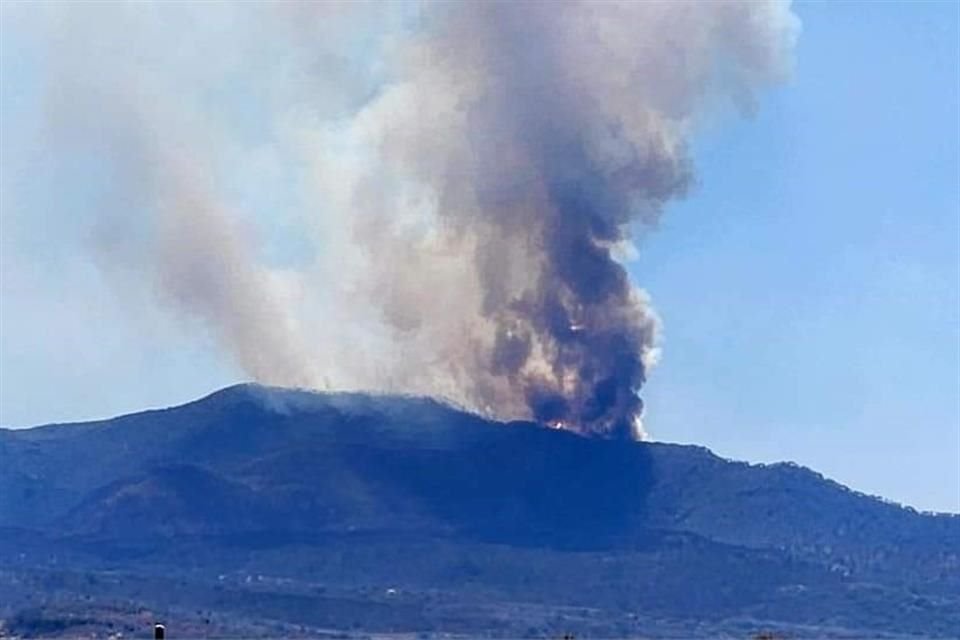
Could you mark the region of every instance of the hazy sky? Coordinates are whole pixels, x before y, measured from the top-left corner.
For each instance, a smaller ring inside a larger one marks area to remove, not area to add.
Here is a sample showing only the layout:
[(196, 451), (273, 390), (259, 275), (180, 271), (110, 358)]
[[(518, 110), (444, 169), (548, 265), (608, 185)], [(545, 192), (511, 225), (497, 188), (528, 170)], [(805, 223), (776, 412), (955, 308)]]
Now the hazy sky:
[[(664, 322), (664, 355), (645, 389), (648, 429), (657, 440), (702, 443), (726, 457), (756, 461), (794, 460), (860, 490), (927, 509), (960, 511), (960, 89), (960, 5), (950, 2), (795, 4), (803, 24), (792, 82), (761, 96), (753, 119), (719, 118), (696, 140), (697, 186), (686, 200), (670, 205), (657, 232), (645, 236), (630, 271), (649, 292)], [(131, 308), (84, 248), (103, 177), (96, 167), (71, 157), (53, 157), (35, 144), (43, 119), (43, 49), (3, 11), (2, 52), (2, 144), (0, 268), (0, 424), (16, 426), (100, 417), (189, 400), (244, 377), (204, 328), (150, 313), (131, 318)], [(270, 261), (297, 261), (299, 247), (289, 240), (270, 244)], [(273, 183), (283, 182), (283, 168), (263, 161)]]

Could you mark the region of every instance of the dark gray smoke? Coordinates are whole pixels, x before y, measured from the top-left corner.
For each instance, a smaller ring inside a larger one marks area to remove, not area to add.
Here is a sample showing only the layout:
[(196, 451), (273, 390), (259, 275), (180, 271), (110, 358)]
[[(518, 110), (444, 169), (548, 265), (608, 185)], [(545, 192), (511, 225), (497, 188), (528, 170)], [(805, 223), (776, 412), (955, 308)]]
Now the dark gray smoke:
[[(67, 79), (54, 95), (58, 120), (95, 133), (122, 124), (125, 133), (111, 142), (126, 184), (147, 185), (105, 204), (100, 227), (127, 228), (140, 215), (153, 221), (147, 227), (156, 235), (119, 260), (117, 246), (129, 244), (129, 233), (105, 234), (124, 243), (99, 242), (103, 263), (134, 267), (149, 277), (167, 308), (205, 323), (242, 368), (262, 382), (436, 394), (499, 418), (531, 418), (553, 426), (612, 437), (642, 436), (640, 390), (658, 355), (658, 319), (623, 265), (633, 250), (631, 235), (655, 224), (668, 200), (684, 195), (692, 181), (687, 139), (705, 113), (752, 108), (754, 91), (784, 77), (797, 24), (786, 2), (428, 2), (378, 5), (362, 3), (101, 5), (96, 14), (71, 10), (69, 4), (46, 10), (57, 51), (66, 54), (53, 66)], [(259, 250), (269, 230), (284, 225), (312, 247), (311, 259), (287, 266), (268, 265)], [(248, 213), (237, 183), (252, 184), (284, 206)], [(267, 180), (241, 162), (251, 154), (251, 128), (257, 131), (256, 166), (274, 167), (282, 178)], [(229, 123), (239, 86), (252, 107)], [(173, 43), (169, 24), (185, 25)]]
[(523, 412), (544, 423), (607, 436), (628, 437), (637, 434), (643, 406), (638, 394), (657, 351), (657, 320), (617, 257), (636, 224), (653, 225), (667, 200), (685, 194), (692, 176), (685, 148), (688, 129), (704, 104), (728, 97), (747, 102), (754, 87), (778, 77), (791, 41), (792, 18), (783, 4), (748, 2), (674, 3), (638, 2), (492, 2), (441, 5), (424, 17), (424, 26), (401, 56), (398, 85), (379, 99), (388, 104), (384, 154), (394, 159), (399, 172), (431, 186), (438, 195), (436, 218), (445, 237), (469, 241), (480, 293), (475, 312), (485, 319), (486, 339), (476, 339), (478, 371), (470, 377), (470, 391), (494, 411)]

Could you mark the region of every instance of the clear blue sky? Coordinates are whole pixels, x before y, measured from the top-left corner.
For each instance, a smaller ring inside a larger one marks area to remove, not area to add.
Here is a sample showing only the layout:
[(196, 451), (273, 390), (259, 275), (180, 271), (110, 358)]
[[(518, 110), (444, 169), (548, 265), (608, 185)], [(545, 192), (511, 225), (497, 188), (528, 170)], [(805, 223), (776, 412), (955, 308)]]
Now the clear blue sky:
[[(960, 70), (960, 5), (953, 2), (801, 3), (794, 8), (803, 23), (792, 82), (763, 96), (754, 119), (719, 123), (697, 140), (698, 185), (688, 199), (671, 206), (659, 230), (643, 239), (640, 258), (631, 266), (636, 281), (649, 290), (665, 324), (664, 356), (645, 390), (649, 427), (656, 439), (704, 444), (723, 456), (754, 461), (794, 460), (858, 489), (927, 509), (960, 511)], [(28, 172), (3, 171), (4, 206), (16, 196), (17, 211), (4, 210), (0, 284), (0, 424), (17, 426), (98, 417), (189, 400), (242, 378), (202, 332), (191, 335), (154, 317), (134, 323), (90, 259), (70, 244), (88, 211), (83, 189), (98, 176), (31, 151), (27, 131), (36, 126), (38, 93), (29, 41), (3, 28), (3, 158), (58, 165), (52, 175), (74, 176), (59, 183), (31, 183)]]
[(909, 2), (804, 3), (794, 7), (803, 22), (793, 82), (765, 98), (754, 120), (724, 126), (702, 139), (697, 155), (701, 184), (692, 197), (672, 209), (658, 234), (648, 238), (634, 273), (650, 290), (666, 325), (664, 357), (646, 389), (652, 432), (664, 439), (705, 444), (721, 455), (756, 461), (795, 460), (859, 489), (927, 508), (960, 510), (960, 172), (958, 4)]

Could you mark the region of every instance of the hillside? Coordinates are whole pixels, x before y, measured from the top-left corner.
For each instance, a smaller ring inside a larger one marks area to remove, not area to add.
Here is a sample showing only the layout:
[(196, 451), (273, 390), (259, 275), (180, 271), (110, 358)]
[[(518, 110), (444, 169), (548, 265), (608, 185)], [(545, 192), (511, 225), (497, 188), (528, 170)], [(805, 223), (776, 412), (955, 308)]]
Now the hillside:
[(321, 394), (240, 384), (184, 406), (88, 423), (0, 432), (0, 603), (0, 615), (13, 630), (70, 619), (82, 600), (93, 628), (137, 607), (175, 615), (207, 634), (244, 632), (254, 635), (314, 633), (322, 629), (477, 633), (495, 635), (548, 635), (563, 629), (590, 635), (712, 636), (775, 628), (796, 636), (877, 634), (947, 636), (960, 626), (960, 517), (920, 513), (857, 493), (795, 464), (752, 465), (724, 460), (699, 447), (589, 439), (528, 424), (490, 422), (428, 399), (352, 394)]

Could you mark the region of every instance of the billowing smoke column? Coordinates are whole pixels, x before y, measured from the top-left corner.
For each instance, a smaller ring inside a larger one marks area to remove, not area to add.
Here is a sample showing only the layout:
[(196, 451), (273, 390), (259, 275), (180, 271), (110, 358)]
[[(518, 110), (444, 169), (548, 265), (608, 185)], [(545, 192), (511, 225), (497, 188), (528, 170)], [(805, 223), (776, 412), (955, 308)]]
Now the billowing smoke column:
[[(687, 165), (664, 130), (651, 121), (636, 128), (615, 110), (622, 102), (608, 103), (604, 94), (611, 70), (592, 63), (609, 64), (624, 83), (638, 70), (616, 58), (623, 34), (611, 33), (618, 40), (605, 42), (602, 28), (615, 26), (612, 20), (633, 18), (630, 6), (575, 5), (475, 3), (441, 19), (441, 42), (448, 46), (458, 40), (469, 43), (466, 56), (450, 57), (449, 81), (479, 76), (479, 93), (464, 105), (465, 155), (452, 162), (472, 178), (474, 202), (442, 213), (457, 216), (468, 210), (467, 228), (490, 226), (476, 249), (484, 301), (482, 312), (496, 328), (489, 356), (492, 373), (504, 376), (528, 406), (534, 419), (587, 432), (631, 436), (642, 408), (638, 392), (645, 378), (645, 356), (655, 351), (656, 322), (612, 251), (626, 239), (632, 218), (655, 215), (664, 199), (682, 192), (688, 181)], [(526, 256), (527, 281), (511, 290), (499, 261), (516, 252)], [(639, 99), (632, 109), (645, 110)]]
[(402, 110), (390, 103), (398, 96), (387, 92), (380, 100), (394, 107), (376, 116), (394, 124), (384, 137), (400, 171), (438, 192), (437, 218), (450, 235), (470, 238), (481, 299), (478, 309), (490, 334), (474, 339), (482, 374), (471, 376), (472, 389), (486, 406), (520, 406), (537, 421), (595, 434), (625, 438), (638, 434), (642, 404), (638, 392), (657, 351), (657, 320), (616, 255), (628, 241), (633, 226), (654, 224), (666, 200), (685, 193), (692, 177), (684, 143), (692, 119), (704, 102), (728, 95), (747, 101), (752, 88), (779, 75), (793, 22), (783, 5), (755, 3), (582, 2), (469, 3), (437, 6), (403, 58), (399, 73)]
[[(49, 21), (60, 60), (50, 82), (59, 135), (76, 142), (78, 130), (107, 148), (123, 192), (100, 198), (97, 247), (102, 264), (145, 274), (166, 309), (203, 322), (244, 371), (266, 383), (430, 393), (501, 418), (531, 418), (545, 424), (608, 437), (642, 437), (640, 389), (658, 354), (658, 322), (645, 293), (632, 284), (623, 263), (633, 250), (631, 235), (655, 224), (666, 202), (685, 193), (693, 179), (686, 144), (697, 121), (728, 106), (751, 110), (754, 91), (785, 76), (797, 24), (786, 3), (750, 0), (699, 2), (456, 2), (403, 4), (321, 3), (159, 5), (151, 9), (106, 7)], [(311, 246), (310, 258), (279, 266), (263, 259), (265, 243), (284, 229)], [(268, 180), (241, 160), (251, 156), (283, 177)], [(169, 24), (185, 26), (171, 44)], [(272, 204), (254, 207), (240, 192)]]

